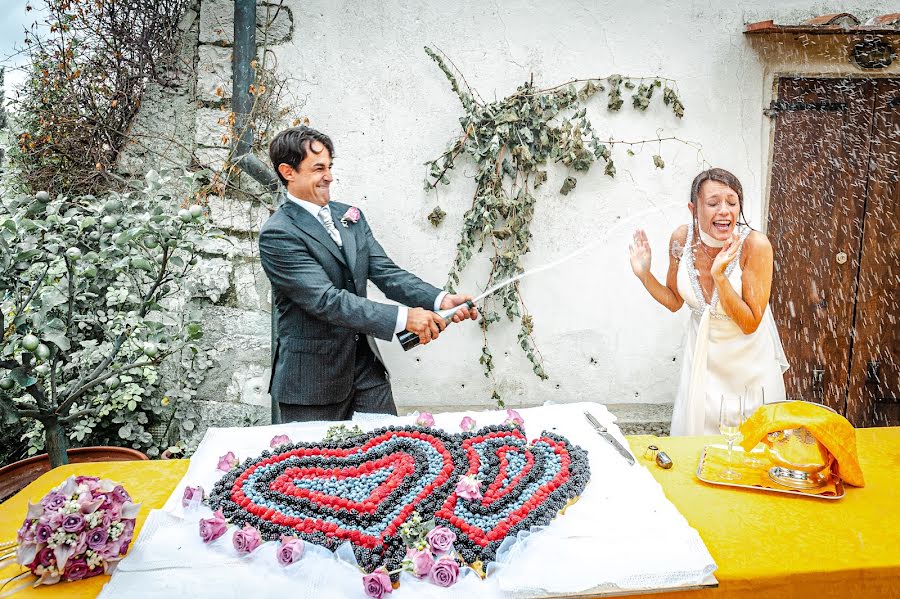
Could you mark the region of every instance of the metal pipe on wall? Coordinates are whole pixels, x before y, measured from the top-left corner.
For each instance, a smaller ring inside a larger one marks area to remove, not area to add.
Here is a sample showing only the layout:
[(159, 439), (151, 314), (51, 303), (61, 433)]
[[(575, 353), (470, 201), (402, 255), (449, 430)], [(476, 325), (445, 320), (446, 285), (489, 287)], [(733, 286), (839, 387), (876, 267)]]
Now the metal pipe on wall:
[[(241, 133), (234, 141), (233, 163), (271, 192), (278, 192), (281, 188), (280, 182), (272, 169), (252, 154), (253, 130), (248, 126), (253, 104), (253, 99), (249, 90), (255, 79), (254, 62), (257, 54), (256, 35), (256, 0), (235, 0), (234, 9), (233, 84), (232, 97), (232, 109), (235, 119), (235, 130)], [(270, 350), (273, 369), (276, 356), (276, 345), (278, 326), (277, 312), (273, 292), (270, 297), (271, 313), (271, 331)], [(280, 422), (280, 414), (277, 403), (273, 399), (271, 408), (273, 425)], [(278, 193), (276, 197), (276, 206), (281, 203), (283, 194)]]

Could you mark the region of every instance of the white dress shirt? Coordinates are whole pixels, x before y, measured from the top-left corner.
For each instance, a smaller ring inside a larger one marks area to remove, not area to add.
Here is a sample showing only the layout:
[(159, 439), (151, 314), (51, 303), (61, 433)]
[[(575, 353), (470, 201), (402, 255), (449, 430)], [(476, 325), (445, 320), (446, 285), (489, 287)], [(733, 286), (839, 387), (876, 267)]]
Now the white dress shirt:
[[(309, 201), (300, 199), (287, 192), (287, 198), (291, 201), (299, 205), (311, 214), (323, 227), (330, 236), (332, 236), (325, 224), (319, 217), (319, 213), (322, 207), (319, 205)], [(394, 332), (399, 333), (405, 329), (408, 316), (408, 308), (402, 305), (398, 305), (398, 312)], [(447, 294), (446, 291), (441, 291), (435, 300), (434, 311), (439, 311), (442, 300)], [(339, 247), (342, 244), (338, 243)]]

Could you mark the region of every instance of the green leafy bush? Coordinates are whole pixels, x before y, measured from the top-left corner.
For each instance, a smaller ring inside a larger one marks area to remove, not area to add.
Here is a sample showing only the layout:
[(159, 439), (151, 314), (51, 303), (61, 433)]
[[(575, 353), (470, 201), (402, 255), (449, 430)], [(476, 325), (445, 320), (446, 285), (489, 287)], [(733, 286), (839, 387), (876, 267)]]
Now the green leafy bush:
[[(7, 425), (25, 417), (33, 421), (25, 435), (31, 454), (46, 448), (54, 466), (64, 462), (68, 442), (126, 444), (154, 454), (192, 429), (197, 418), (187, 401), (212, 357), (197, 344), (202, 335), (201, 325), (189, 310), (191, 271), (198, 257), (198, 244), (209, 235), (204, 208), (173, 197), (170, 188), (192, 189), (195, 175), (172, 176), (151, 171), (143, 181), (133, 182), (124, 192), (109, 192), (100, 197), (13, 193), (7, 190), (0, 195), (0, 410)], [(179, 387), (161, 389), (161, 368), (174, 368)]]

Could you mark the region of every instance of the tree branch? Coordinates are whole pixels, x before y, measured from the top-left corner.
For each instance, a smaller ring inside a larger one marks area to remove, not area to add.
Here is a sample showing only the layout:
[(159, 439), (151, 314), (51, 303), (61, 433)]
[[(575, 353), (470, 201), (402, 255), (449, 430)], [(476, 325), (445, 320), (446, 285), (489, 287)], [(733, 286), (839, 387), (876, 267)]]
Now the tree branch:
[(82, 385), (66, 398), (64, 402), (55, 410), (57, 414), (63, 415), (68, 408), (88, 391), (107, 380), (123, 372), (157, 364), (164, 358), (174, 352), (167, 352), (158, 355), (155, 359), (130, 364), (95, 378)]

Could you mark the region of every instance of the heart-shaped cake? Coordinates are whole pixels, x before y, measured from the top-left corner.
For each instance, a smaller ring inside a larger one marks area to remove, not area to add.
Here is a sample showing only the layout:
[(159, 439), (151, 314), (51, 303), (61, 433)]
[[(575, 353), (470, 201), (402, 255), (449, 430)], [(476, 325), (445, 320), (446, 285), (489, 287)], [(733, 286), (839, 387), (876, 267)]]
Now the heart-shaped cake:
[[(213, 488), (209, 503), (235, 525), (251, 524), (265, 540), (278, 540), (282, 535), (295, 536), (332, 549), (349, 540), (361, 567), (370, 572), (382, 565), (396, 571), (407, 552), (399, 530), (415, 511), (425, 520), (433, 519), (457, 533), (455, 547), (465, 562), (491, 561), (503, 539), (531, 526), (546, 525), (571, 500), (579, 496), (590, 478), (587, 454), (558, 435), (544, 433), (530, 444), (518, 426), (490, 426), (471, 433), (449, 434), (439, 429), (418, 427), (389, 427), (340, 441), (286, 444), (247, 460), (224, 475)], [(456, 494), (456, 484), (466, 475), (478, 477), (483, 493), (481, 499), (464, 499)]]

